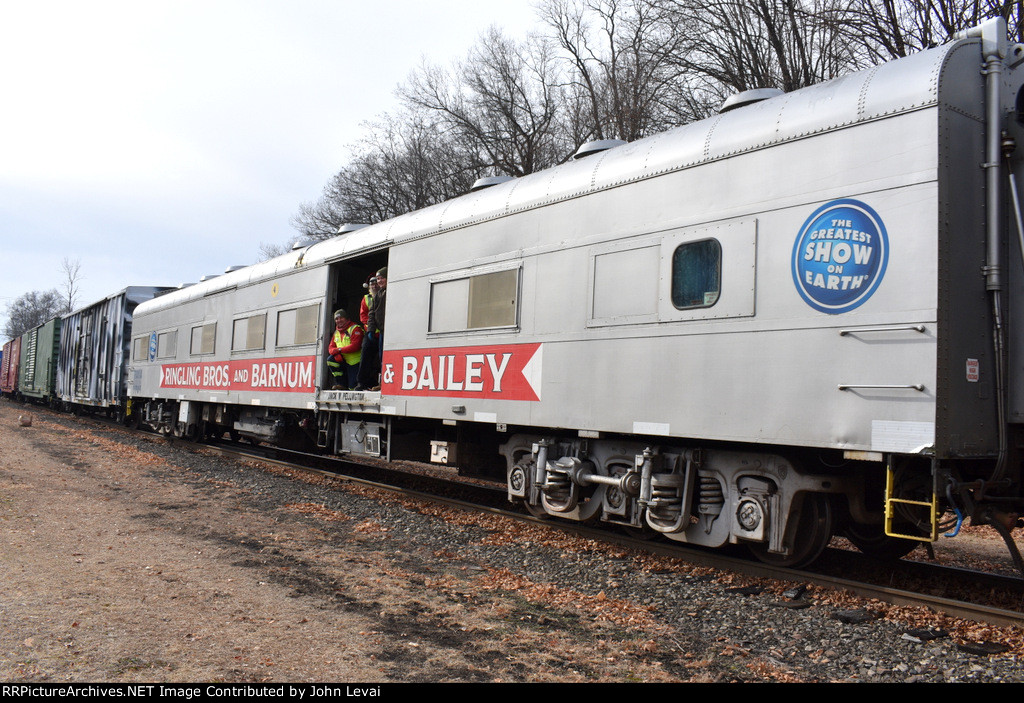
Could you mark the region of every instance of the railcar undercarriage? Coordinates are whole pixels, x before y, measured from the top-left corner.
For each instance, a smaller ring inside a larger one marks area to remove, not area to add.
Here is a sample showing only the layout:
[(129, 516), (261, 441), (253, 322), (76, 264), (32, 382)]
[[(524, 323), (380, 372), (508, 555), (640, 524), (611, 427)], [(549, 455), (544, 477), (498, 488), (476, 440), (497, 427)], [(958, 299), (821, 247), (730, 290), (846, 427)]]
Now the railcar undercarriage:
[(255, 444), (262, 442), (293, 449), (312, 449), (316, 441), (316, 420), (312, 413), (277, 408), (247, 407), (216, 403), (202, 403), (190, 401), (154, 400), (133, 399), (129, 404), (126, 420), (134, 426), (143, 425), (163, 435), (197, 441), (229, 435), (233, 440), (244, 438)]
[(954, 536), (966, 518), (976, 525), (992, 525), (1004, 539), (1019, 570), (1024, 574), (1024, 564), (1009, 531), (1020, 525), (1021, 498), (1010, 496), (1016, 484), (1005, 478), (996, 483), (978, 477), (992, 462), (968, 461), (942, 463), (927, 457), (890, 456), (888, 464), (857, 461), (831, 467), (820, 460), (803, 462), (772, 453), (644, 444), (633, 440), (591, 440), (526, 434), (514, 436), (500, 448), (507, 463), (507, 496), (537, 516), (555, 516), (577, 521), (596, 520), (621, 525), (629, 532), (662, 534), (669, 539), (709, 547), (743, 543), (761, 560), (783, 566), (802, 566), (814, 561), (836, 533), (844, 535), (861, 551), (880, 558), (901, 558), (923, 542), (935, 541), (941, 535)]
[[(861, 495), (858, 477), (809, 472), (777, 454), (684, 447), (647, 445), (633, 440), (594, 440), (535, 435), (516, 435), (500, 448), (507, 461), (507, 484), (509, 500), (520, 502), (534, 515), (551, 515), (579, 521), (598, 519), (634, 530), (654, 531), (672, 540), (716, 548), (728, 544), (746, 544), (760, 559), (781, 565), (798, 566), (812, 562), (828, 544), (837, 525), (835, 497)], [(867, 514), (865, 506), (859, 503), (852, 508), (857, 515)]]

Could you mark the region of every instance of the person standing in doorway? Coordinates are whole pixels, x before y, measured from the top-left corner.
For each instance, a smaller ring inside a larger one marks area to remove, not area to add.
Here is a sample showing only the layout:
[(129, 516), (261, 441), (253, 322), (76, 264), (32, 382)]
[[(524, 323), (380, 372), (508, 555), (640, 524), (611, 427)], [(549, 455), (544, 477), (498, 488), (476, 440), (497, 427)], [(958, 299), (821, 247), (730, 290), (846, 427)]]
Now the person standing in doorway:
[[(358, 390), (380, 391), (379, 373), (381, 366), (385, 325), (385, 316), (387, 277), (387, 266), (377, 270), (376, 281), (379, 290), (374, 296), (368, 313), (366, 334), (364, 338), (362, 353), (363, 362), (360, 367)], [(374, 361), (367, 361), (369, 357)]]

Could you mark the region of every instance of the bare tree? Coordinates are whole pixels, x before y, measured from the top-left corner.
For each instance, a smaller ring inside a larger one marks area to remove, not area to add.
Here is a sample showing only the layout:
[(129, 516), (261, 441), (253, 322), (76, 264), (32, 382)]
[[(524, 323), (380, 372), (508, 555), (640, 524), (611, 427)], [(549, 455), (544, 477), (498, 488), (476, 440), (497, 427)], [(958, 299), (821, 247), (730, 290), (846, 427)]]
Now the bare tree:
[(323, 193), (318, 200), (300, 204), (298, 212), (291, 218), (291, 225), (304, 236), (319, 240), (330, 238), (336, 234), (339, 226), (347, 220), (344, 208), (335, 197), (336, 185), (341, 174), (337, 174), (325, 187)]
[[(596, 138), (634, 139), (711, 115), (730, 94), (754, 88), (775, 87), (791, 91), (948, 40), (955, 32), (997, 15), (1006, 18), (1012, 34), (1022, 37), (1021, 0), (542, 0), (538, 11), (546, 33), (517, 41), (493, 27), (449, 70), (424, 63), (397, 92), (403, 108), (365, 125), (365, 135), (352, 146), (352, 157), (328, 183), (319, 199), (301, 205), (291, 224), (305, 237), (329, 239), (344, 222), (373, 223), (461, 195), (481, 175), (526, 175), (567, 160), (581, 142)], [(264, 245), (265, 258), (278, 250), (272, 245)]]
[(553, 64), (548, 45), (537, 38), (517, 43), (492, 27), (472, 49), (467, 58), (450, 71), (424, 64), (398, 92), (404, 108), (364, 125), (367, 134), (352, 147), (352, 159), (328, 182), (318, 200), (301, 204), (291, 223), (304, 236), (322, 240), (335, 235), (339, 226), (345, 222), (373, 223), (467, 193), (475, 180), (484, 175), (524, 175), (567, 159), (577, 145), (564, 137), (558, 120), (558, 90), (551, 74)]
[(631, 141), (664, 129), (673, 122), (666, 118), (665, 104), (679, 73), (676, 61), (690, 52), (691, 38), (671, 22), (670, 6), (656, 0), (547, 0), (541, 8), (541, 16), (561, 49), (568, 64), (566, 79), (578, 104), (586, 106), (592, 138), (618, 138)]
[(857, 67), (856, 53), (850, 43), (846, 18), (846, 0), (659, 0), (671, 8), (674, 24), (692, 35), (693, 41), (689, 53), (670, 58), (684, 77), (681, 102), (688, 114), (701, 109), (707, 114), (731, 93), (756, 88), (775, 87), (790, 91), (842, 75)]
[(27, 331), (46, 322), (60, 314), (66, 304), (56, 288), (48, 291), (35, 291), (24, 294), (8, 305), (7, 310), (7, 319), (3, 334), (10, 338), (18, 337)]
[(81, 264), (79, 259), (72, 260), (66, 257), (61, 262), (62, 281), (60, 285), (60, 289), (63, 293), (64, 304), (63, 308), (63, 312), (68, 313), (74, 310), (78, 297), (80, 285), (80, 281), (84, 278), (80, 273)]
[(288, 253), (299, 240), (300, 242), (300, 237), (296, 236), (289, 239), (287, 242), (280, 244), (261, 242), (259, 248), (258, 262), (266, 261)]
[(1007, 20), (1010, 35), (1024, 42), (1024, 28), (1021, 24), (1021, 0), (854, 0), (850, 3), (847, 20), (850, 35), (864, 51), (864, 62), (875, 64), (905, 56), (948, 41), (957, 32), (979, 24), (990, 18), (1000, 16)]
[(575, 147), (559, 137), (557, 117), (559, 105), (558, 88), (550, 46), (539, 37), (532, 36), (521, 42), (510, 39), (493, 26), (471, 50), (466, 60), (450, 71), (429, 65), (422, 66), (398, 92), (407, 105), (435, 114), (437, 126), (454, 142), (463, 146), (475, 156), (470, 165), (487, 169), (498, 175), (522, 176), (558, 163), (569, 157)]
[(473, 182), (484, 170), (473, 151), (458, 143), (432, 115), (415, 107), (397, 115), (385, 115), (373, 123), (367, 124), (368, 134), (355, 145), (353, 159), (329, 181), (318, 201), (302, 205), (291, 223), (305, 236), (315, 239), (325, 239), (335, 235), (340, 225), (347, 222), (370, 224), (467, 193)]

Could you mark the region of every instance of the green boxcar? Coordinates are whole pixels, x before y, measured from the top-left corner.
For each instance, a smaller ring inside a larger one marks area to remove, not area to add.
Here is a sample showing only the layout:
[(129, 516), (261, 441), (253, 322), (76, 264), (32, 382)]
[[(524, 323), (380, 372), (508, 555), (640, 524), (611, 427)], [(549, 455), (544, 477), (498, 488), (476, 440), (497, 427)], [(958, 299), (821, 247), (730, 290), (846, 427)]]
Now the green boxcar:
[(36, 399), (46, 403), (52, 403), (55, 397), (56, 367), (59, 349), (61, 318), (57, 317), (25, 333), (22, 338), (20, 367), (19, 372), (19, 393), (23, 396)]

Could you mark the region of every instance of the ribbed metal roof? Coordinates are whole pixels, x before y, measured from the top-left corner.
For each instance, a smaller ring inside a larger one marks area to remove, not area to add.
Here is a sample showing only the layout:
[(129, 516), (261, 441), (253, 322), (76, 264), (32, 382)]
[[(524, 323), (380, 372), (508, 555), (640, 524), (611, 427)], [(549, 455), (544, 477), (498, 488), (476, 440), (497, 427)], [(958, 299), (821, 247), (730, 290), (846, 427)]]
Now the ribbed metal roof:
[(330, 239), (149, 301), (138, 308), (137, 314), (160, 309), (223, 290), (277, 277), (303, 266), (312, 266), (346, 258), (354, 253), (379, 248), (401, 240), (425, 236), (614, 187), (815, 134), (937, 104), (939, 76), (945, 62), (956, 49), (980, 42), (971, 39), (952, 43), (830, 81), (765, 100), (533, 174), (502, 183)]

